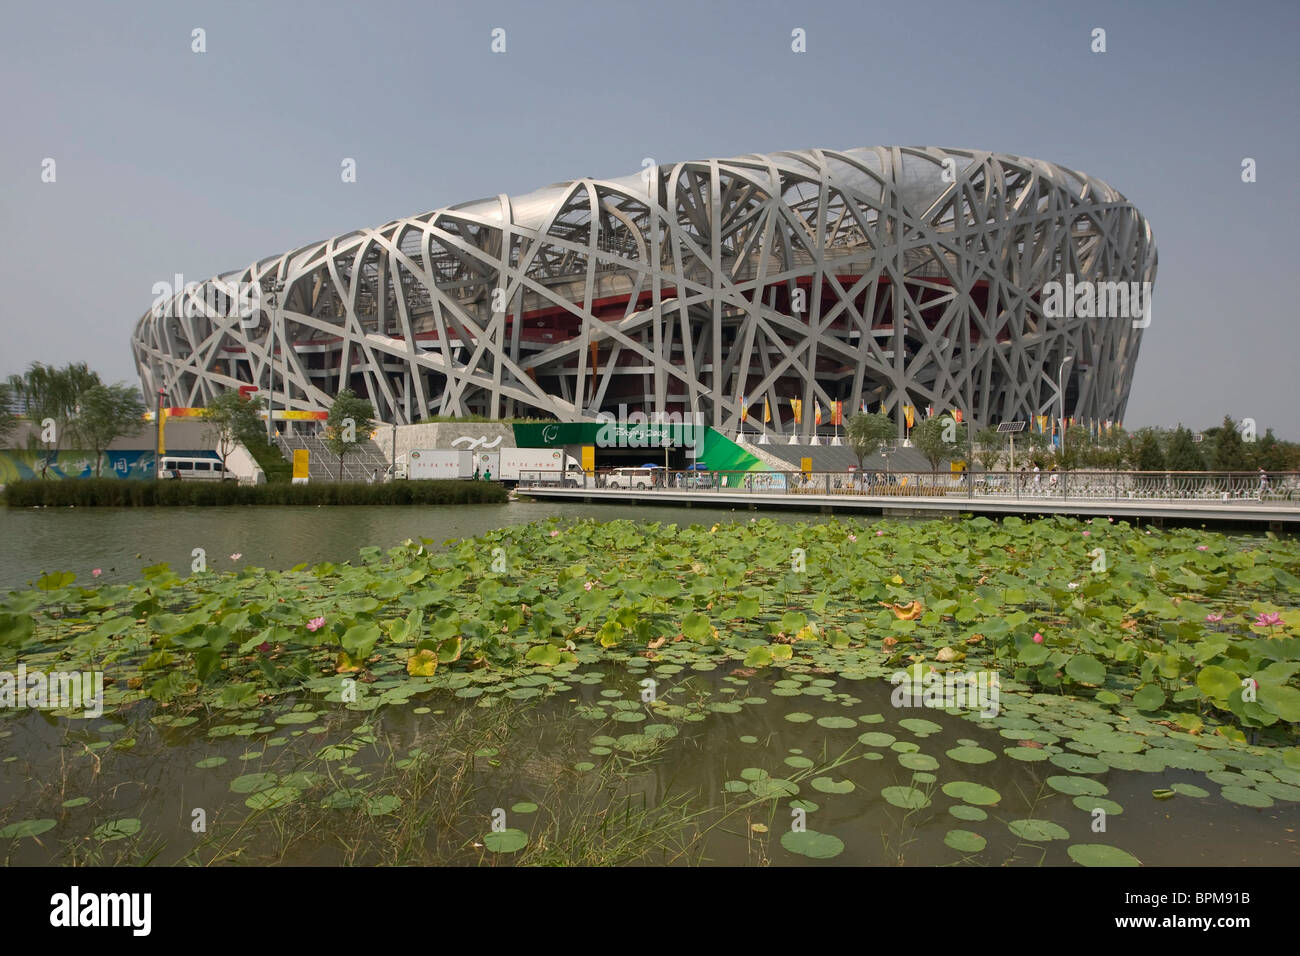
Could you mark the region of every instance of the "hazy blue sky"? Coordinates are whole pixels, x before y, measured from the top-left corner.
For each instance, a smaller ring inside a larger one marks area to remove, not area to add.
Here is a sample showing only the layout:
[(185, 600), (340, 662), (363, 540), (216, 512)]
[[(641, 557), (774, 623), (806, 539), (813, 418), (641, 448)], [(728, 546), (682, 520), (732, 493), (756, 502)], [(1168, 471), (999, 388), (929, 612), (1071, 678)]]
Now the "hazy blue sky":
[[(922, 145), (980, 148), (1040, 158), (1093, 174), (1125, 193), (1153, 224), (1160, 255), (1152, 326), (1145, 333), (1125, 424), (1215, 424), (1226, 411), (1300, 440), (1300, 326), (1296, 318), (1300, 79), (1297, 2), (881, 2), (493, 3), (94, 2), (6, 3), (0, 28), (0, 376), (42, 362), (88, 361), (108, 379), (136, 381), (127, 340), (157, 281), (198, 280), (333, 234), (479, 197), (522, 192), (567, 178), (636, 173), (644, 156), (663, 162), (811, 147)], [(791, 30), (806, 29), (808, 53), (791, 53)], [(341, 183), (342, 158), (356, 158), (357, 183)], [(504, 56), (489, 51), (494, 27), (507, 30)], [(1258, 182), (1242, 183), (1242, 158), (1257, 160)], [(1090, 32), (1105, 28), (1107, 53), (1090, 52)], [(192, 29), (205, 29), (207, 53), (191, 53)], [(56, 160), (57, 182), (40, 181), (44, 158)]]

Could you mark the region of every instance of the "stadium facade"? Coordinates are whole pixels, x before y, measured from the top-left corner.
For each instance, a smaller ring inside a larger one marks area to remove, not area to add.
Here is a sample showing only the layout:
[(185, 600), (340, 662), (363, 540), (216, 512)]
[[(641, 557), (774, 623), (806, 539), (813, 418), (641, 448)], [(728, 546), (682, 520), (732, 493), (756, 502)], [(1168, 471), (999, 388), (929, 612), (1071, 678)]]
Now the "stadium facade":
[[(904, 406), (959, 410), (978, 425), (1059, 413), (1058, 373), (1065, 358), (1065, 414), (1079, 419), (1122, 419), (1157, 266), (1150, 225), (1124, 196), (1096, 178), (1038, 160), (963, 149), (877, 147), (789, 152), (653, 166), (623, 179), (574, 179), (519, 197), (498, 195), (324, 240), (159, 297), (134, 328), (133, 351), (145, 394), (164, 388), (170, 405), (202, 405), (219, 391), (254, 384), (280, 408), (320, 411), (345, 386), (372, 400), (380, 419), (403, 424), (442, 414), (593, 420), (601, 410), (694, 415), (718, 429), (735, 430), (745, 400), (752, 427), (770, 407), (769, 432), (807, 435), (814, 427), (810, 412), (796, 426), (790, 404), (881, 408), (901, 421)], [(1127, 289), (1147, 291), (1145, 317), (1106, 313)]]

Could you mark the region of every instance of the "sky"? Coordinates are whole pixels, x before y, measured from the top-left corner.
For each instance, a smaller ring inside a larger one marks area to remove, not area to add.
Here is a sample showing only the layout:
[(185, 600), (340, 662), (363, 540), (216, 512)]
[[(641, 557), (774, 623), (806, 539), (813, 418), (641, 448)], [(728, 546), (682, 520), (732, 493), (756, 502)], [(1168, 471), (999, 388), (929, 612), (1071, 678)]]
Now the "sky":
[[(0, 376), (45, 363), (87, 362), (107, 380), (137, 383), (128, 340), (158, 281), (197, 281), (335, 234), (444, 206), (586, 176), (615, 177), (640, 171), (644, 157), (662, 163), (792, 149), (895, 145), (985, 149), (1043, 159), (1099, 177), (1126, 195), (1151, 222), (1159, 253), (1152, 322), (1143, 339), (1124, 425), (1212, 426), (1228, 414), (1300, 441), (1294, 226), (1300, 222), (1298, 2), (980, 2), (881, 3), (877, 0), (574, 2), (163, 2), (67, 1), (5, 5), (0, 24)], [(356, 182), (343, 182), (343, 160), (355, 160)], [(796, 28), (806, 35), (806, 53), (791, 50)], [(1254, 159), (1255, 182), (1243, 182), (1243, 160)], [(496, 29), (504, 30), (505, 53), (491, 51)], [(1105, 52), (1093, 52), (1095, 29), (1105, 30)], [(194, 30), (203, 30), (204, 52), (194, 52)]]

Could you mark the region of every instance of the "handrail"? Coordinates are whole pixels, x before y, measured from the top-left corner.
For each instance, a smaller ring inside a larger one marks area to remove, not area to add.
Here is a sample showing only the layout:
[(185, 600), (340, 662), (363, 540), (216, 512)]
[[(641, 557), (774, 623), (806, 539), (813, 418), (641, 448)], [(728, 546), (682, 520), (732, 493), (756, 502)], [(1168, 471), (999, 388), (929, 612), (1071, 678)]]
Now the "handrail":
[[(871, 497), (962, 497), (976, 499), (1107, 501), (1263, 502), (1300, 509), (1300, 472), (1134, 472), (1130, 471), (992, 472), (959, 473), (873, 469), (865, 471), (709, 471), (655, 468), (652, 487), (639, 492), (686, 491), (694, 493), (848, 495)], [(566, 476), (521, 477), (520, 488), (558, 486)], [(583, 479), (582, 486), (591, 489), (607, 488), (608, 470), (599, 470)]]

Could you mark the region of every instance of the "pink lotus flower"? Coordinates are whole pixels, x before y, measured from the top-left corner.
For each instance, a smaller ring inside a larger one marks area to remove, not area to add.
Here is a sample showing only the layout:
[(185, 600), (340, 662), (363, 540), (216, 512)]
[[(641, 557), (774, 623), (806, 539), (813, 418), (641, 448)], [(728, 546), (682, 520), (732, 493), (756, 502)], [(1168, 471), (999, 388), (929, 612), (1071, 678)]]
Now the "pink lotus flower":
[(554, 537), (558, 536), (560, 532), (557, 530), (552, 530), (550, 533), (550, 537)]
[(1082, 536), (1086, 537), (1090, 536), (1091, 532), (1086, 530), (1082, 532)]
[(314, 632), (316, 631), (325, 624), (325, 617), (316, 617), (307, 622), (306, 626), (308, 630)]
[(856, 542), (857, 538), (857, 536), (853, 534), (849, 534), (847, 539), (851, 542)]
[(876, 532), (876, 536), (883, 536), (884, 532), (879, 530)]
[(234, 553), (229, 556), (232, 561), (238, 561), (242, 557), (242, 553)]
[(1217, 623), (1223, 621), (1223, 615), (1212, 613), (1205, 616), (1205, 621), (1211, 623)]
[(1255, 626), (1263, 626), (1272, 627), (1283, 622), (1278, 612), (1269, 613), (1259, 612), (1258, 616), (1254, 623)]
[(102, 569), (98, 568), (92, 569), (92, 576), (99, 577), (102, 573)]
[(584, 586), (585, 591), (591, 591), (595, 583), (591, 581), (587, 581)]
[(1208, 546), (1206, 545), (1201, 545), (1197, 546), (1197, 551), (1206, 551), (1208, 550)]
[(1044, 639), (1042, 634), (1036, 631), (1032, 639), (1035, 644), (1042, 644)]

